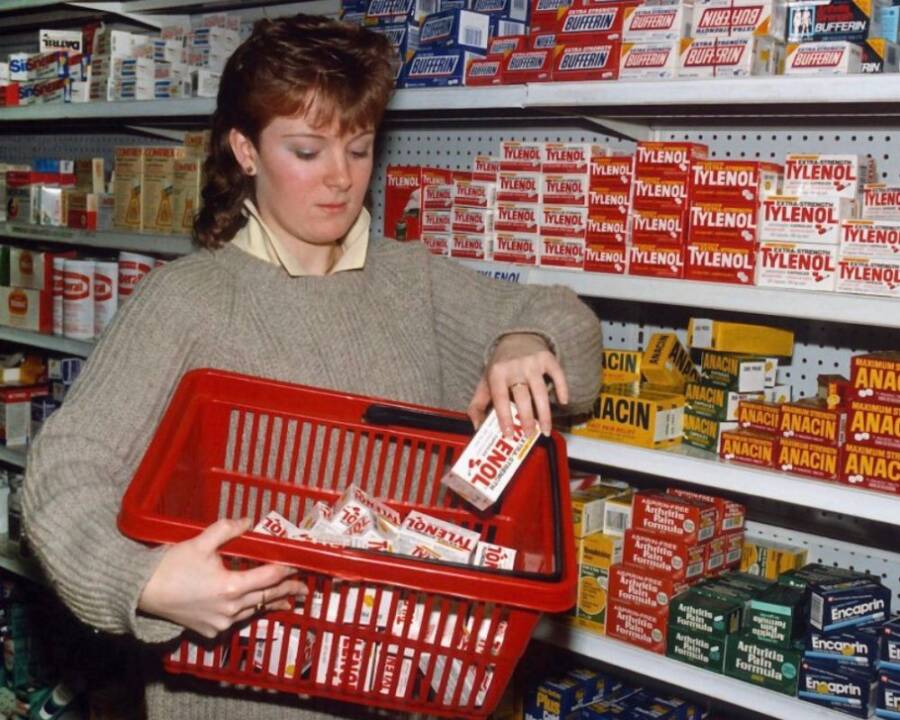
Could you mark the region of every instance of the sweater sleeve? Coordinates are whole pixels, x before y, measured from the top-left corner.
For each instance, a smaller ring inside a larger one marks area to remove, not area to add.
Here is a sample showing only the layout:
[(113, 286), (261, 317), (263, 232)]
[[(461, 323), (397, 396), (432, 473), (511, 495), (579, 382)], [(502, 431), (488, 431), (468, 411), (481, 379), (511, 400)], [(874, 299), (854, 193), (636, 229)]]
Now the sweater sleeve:
[(449, 406), (467, 405), (497, 342), (505, 335), (513, 333), (534, 333), (543, 336), (557, 357), (565, 374), (570, 392), (570, 401), (565, 410), (571, 413), (584, 412), (591, 407), (599, 392), (602, 337), (599, 319), (570, 289), (559, 286), (524, 286), (488, 278), (453, 261), (431, 256), (430, 261), (436, 335), (442, 368), (444, 398)]
[(98, 344), (61, 408), (49, 418), (29, 452), (24, 500), (25, 531), (54, 588), (76, 616), (88, 624), (110, 633), (130, 633), (147, 642), (163, 642), (178, 636), (182, 627), (137, 613), (139, 596), (162, 556), (163, 547), (151, 548), (127, 538), (117, 530), (116, 520), (123, 495), (181, 374), (190, 369), (198, 345), (210, 342), (211, 302), (220, 293), (212, 279), (210, 264), (191, 259), (156, 270), (143, 280)]

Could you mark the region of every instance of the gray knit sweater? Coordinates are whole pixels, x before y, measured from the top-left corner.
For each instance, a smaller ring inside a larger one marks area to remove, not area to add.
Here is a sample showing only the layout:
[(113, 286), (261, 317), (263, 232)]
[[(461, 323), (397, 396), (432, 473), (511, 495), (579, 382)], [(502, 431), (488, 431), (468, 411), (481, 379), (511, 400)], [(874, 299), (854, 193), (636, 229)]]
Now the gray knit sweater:
[[(379, 241), (371, 246), (365, 269), (322, 277), (291, 277), (282, 269), (228, 245), (217, 251), (201, 251), (156, 270), (145, 279), (100, 341), (63, 406), (46, 423), (29, 456), (24, 508), (26, 532), (56, 591), (81, 620), (103, 631), (135, 635), (142, 651), (161, 655), (156, 644), (177, 638), (182, 628), (135, 612), (139, 596), (161, 557), (162, 548), (147, 548), (120, 535), (115, 524), (121, 498), (180, 376), (191, 368), (208, 367), (452, 409), (464, 409), (483, 370), (486, 355), (501, 335), (521, 330), (545, 335), (567, 374), (573, 408), (584, 409), (594, 400), (598, 388), (601, 337), (598, 319), (568, 289), (525, 287), (489, 280), (456, 263), (431, 256), (419, 245)], [(156, 663), (151, 661), (146, 694), (150, 718), (194, 718), (206, 720), (282, 718), (291, 706), (290, 717), (351, 717), (355, 709), (331, 704), (322, 714), (297, 697), (226, 693), (213, 684), (165, 677)]]

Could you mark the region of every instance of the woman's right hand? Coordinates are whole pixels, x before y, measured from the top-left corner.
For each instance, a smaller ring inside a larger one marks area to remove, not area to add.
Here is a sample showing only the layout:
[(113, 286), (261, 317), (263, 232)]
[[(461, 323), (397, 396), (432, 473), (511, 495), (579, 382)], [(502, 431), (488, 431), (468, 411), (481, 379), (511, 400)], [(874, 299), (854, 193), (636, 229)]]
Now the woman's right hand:
[(226, 570), (218, 551), (221, 546), (250, 529), (252, 521), (223, 519), (212, 524), (196, 537), (169, 547), (140, 596), (138, 607), (142, 612), (175, 622), (209, 639), (262, 610), (289, 610), (294, 607), (292, 598), (306, 596), (307, 585), (295, 577), (296, 569), (272, 564), (264, 565), (244, 571)]

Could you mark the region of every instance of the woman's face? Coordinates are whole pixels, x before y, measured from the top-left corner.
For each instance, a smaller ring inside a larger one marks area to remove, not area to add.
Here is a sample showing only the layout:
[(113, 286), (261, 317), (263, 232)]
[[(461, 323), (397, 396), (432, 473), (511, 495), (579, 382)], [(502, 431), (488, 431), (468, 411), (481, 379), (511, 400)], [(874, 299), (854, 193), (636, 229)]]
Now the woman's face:
[(256, 204), (265, 223), (281, 238), (319, 246), (333, 244), (345, 235), (357, 218), (362, 208), (373, 165), (374, 129), (341, 134), (335, 122), (328, 128), (312, 127), (303, 117), (277, 117), (261, 132), (257, 149), (250, 146), (255, 170)]

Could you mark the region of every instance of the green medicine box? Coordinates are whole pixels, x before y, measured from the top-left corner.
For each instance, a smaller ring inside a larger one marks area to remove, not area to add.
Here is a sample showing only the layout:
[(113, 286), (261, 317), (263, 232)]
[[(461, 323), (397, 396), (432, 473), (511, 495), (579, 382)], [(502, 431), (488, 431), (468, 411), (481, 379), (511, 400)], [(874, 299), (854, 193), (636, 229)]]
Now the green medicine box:
[(667, 635), (667, 656), (674, 659), (717, 673), (722, 673), (725, 659), (725, 641), (721, 638), (710, 636), (704, 633), (699, 633), (676, 626), (670, 626)]
[(726, 654), (724, 668), (724, 674), (731, 677), (792, 696), (796, 695), (800, 662), (802, 654), (802, 645), (798, 645), (791, 649), (782, 648), (761, 642), (746, 633), (730, 635), (726, 640)]
[(743, 603), (739, 598), (717, 598), (692, 591), (688, 591), (675, 597), (671, 602), (669, 608), (669, 624), (713, 637), (722, 638), (740, 629)]
[(745, 618), (744, 627), (745, 631), (759, 641), (777, 645), (784, 648), (788, 648), (805, 633), (805, 591), (796, 588), (776, 585), (752, 599)]
[(701, 378), (703, 382), (714, 384), (730, 390), (741, 392), (762, 392), (766, 386), (766, 359), (755, 356), (743, 356), (704, 350), (701, 354)]

